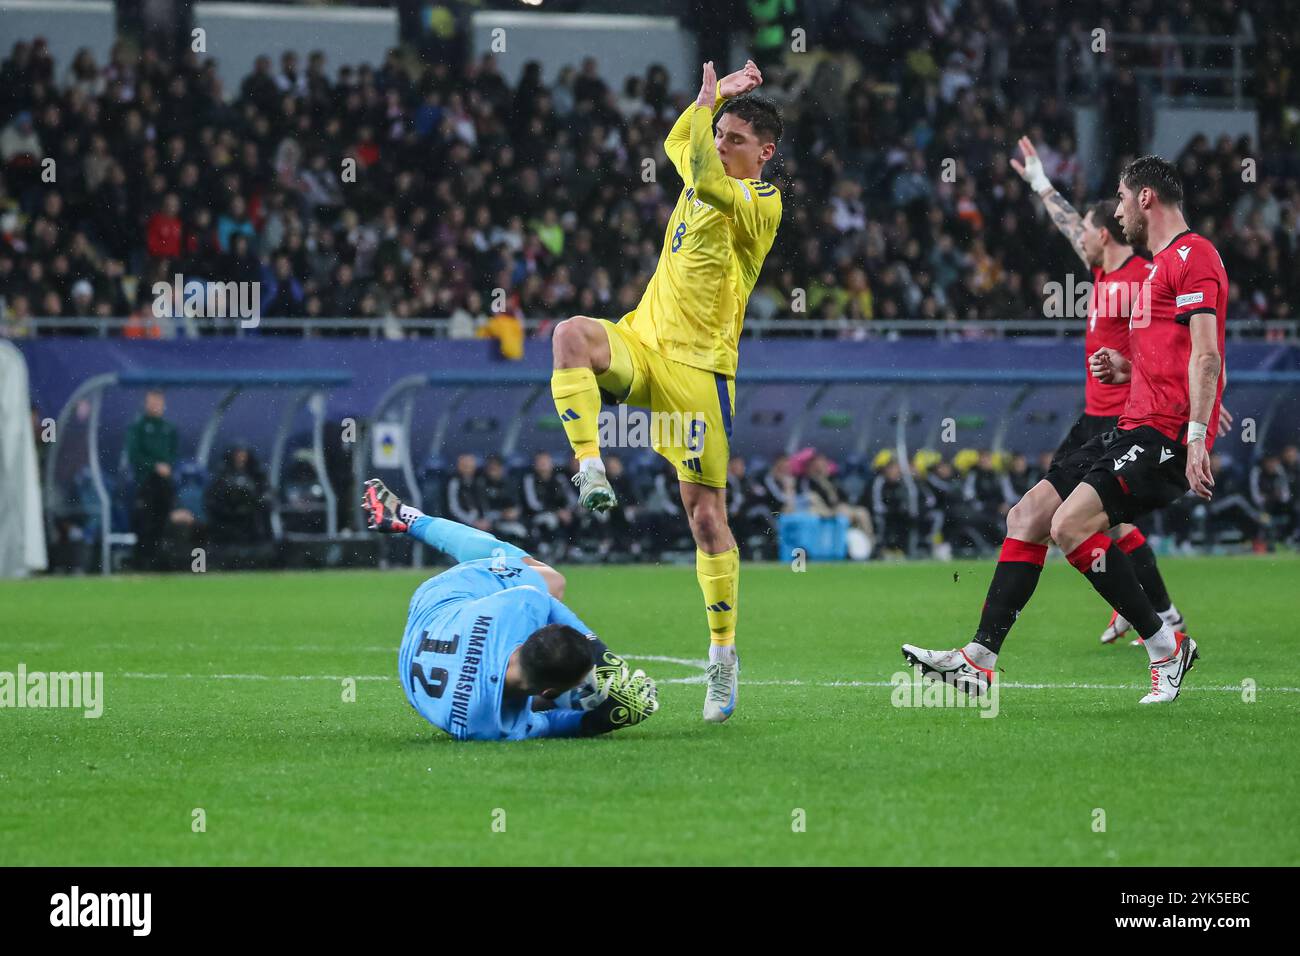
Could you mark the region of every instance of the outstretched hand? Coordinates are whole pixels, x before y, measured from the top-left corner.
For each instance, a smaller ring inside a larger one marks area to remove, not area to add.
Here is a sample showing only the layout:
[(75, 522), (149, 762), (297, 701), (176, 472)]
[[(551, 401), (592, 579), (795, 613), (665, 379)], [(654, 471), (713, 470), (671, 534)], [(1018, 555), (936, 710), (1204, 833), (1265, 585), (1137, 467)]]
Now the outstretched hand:
[(718, 88), (724, 98), (730, 98), (742, 95), (751, 91), (761, 85), (763, 81), (762, 75), (754, 61), (748, 60), (743, 68), (724, 77), (718, 82)]
[(1045, 174), (1042, 163), (1031, 140), (1027, 136), (1023, 136), (1017, 141), (1024, 158), (1023, 163), (1014, 158), (1010, 159), (1010, 164), (1014, 171), (1037, 193), (1041, 194), (1051, 187), (1050, 181)]

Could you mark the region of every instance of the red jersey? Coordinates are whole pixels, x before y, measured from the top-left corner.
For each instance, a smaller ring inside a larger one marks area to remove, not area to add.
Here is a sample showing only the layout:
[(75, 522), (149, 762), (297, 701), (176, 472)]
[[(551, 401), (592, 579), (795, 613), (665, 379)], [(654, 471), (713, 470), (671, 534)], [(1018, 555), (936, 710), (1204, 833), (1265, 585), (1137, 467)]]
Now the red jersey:
[[(1125, 429), (1148, 425), (1175, 441), (1184, 442), (1190, 413), (1188, 369), (1191, 351), (1190, 316), (1211, 310), (1216, 316), (1218, 352), (1224, 356), (1228, 281), (1222, 259), (1212, 243), (1187, 229), (1175, 237), (1147, 266), (1149, 273), (1144, 291), (1132, 308), (1130, 338), (1132, 372), (1129, 399), (1118, 424)], [(1207, 425), (1206, 450), (1213, 448), (1224, 382), (1224, 366), (1222, 358), (1214, 404)]]
[[(1133, 253), (1119, 267), (1106, 274), (1099, 266), (1092, 269), (1093, 285), (1088, 311), (1088, 321), (1085, 334), (1085, 361), (1100, 348), (1112, 348), (1129, 357), (1129, 320), (1132, 306), (1138, 299), (1147, 275), (1148, 260)], [(1129, 393), (1129, 384), (1108, 384), (1100, 382), (1090, 374), (1085, 374), (1085, 413), (1092, 416), (1115, 417), (1123, 412)]]

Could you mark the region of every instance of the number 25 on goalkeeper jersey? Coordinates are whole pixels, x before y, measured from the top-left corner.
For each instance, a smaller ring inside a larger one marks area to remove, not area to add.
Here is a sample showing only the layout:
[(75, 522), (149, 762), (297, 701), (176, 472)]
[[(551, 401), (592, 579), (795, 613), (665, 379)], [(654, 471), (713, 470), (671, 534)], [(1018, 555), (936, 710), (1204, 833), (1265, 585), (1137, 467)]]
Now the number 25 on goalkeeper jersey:
[(627, 318), (639, 338), (666, 358), (734, 378), (738, 360), (738, 343), (749, 298), (782, 218), (782, 199), (776, 187), (759, 180), (728, 177), (714, 145), (713, 116), (723, 101), (719, 98), (713, 110), (693, 105), (682, 114), (665, 140), (665, 151), (685, 182), (668, 225), (657, 269), (634, 313)]

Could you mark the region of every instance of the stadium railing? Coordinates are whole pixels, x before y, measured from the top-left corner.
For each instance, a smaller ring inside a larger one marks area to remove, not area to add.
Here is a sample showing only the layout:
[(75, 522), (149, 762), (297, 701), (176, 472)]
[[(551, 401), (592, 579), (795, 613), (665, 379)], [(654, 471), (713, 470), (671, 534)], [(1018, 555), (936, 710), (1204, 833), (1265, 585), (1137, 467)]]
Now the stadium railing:
[[(284, 536), (281, 514), (280, 477), (289, 435), (297, 414), (306, 406), (312, 415), (312, 462), (325, 498), (327, 537), (337, 535), (337, 498), (326, 469), (324, 435), (327, 391), (349, 385), (354, 377), (349, 372), (333, 370), (262, 370), (241, 372), (207, 370), (140, 370), (107, 373), (87, 379), (67, 398), (56, 419), (57, 434), (64, 435), (82, 403), (88, 403), (86, 434), (88, 467), (98, 506), (102, 574), (112, 573), (112, 546), (134, 544), (134, 534), (113, 530), (111, 496), (108, 489), (100, 454), (100, 414), (105, 392), (112, 388), (223, 388), (222, 396), (213, 406), (202, 431), (195, 457), (206, 470), (224, 414), (239, 395), (251, 389), (293, 389), (293, 397), (283, 405), (274, 438), (268, 472), (271, 494), (271, 517), (273, 534), (278, 540)], [(47, 530), (53, 536), (57, 509), (51, 505), (60, 495), (56, 470), (64, 442), (51, 442), (46, 460), (43, 480)]]
[[(927, 319), (869, 320), (787, 318), (746, 319), (743, 335), (756, 338), (787, 335), (814, 337), (891, 337), (904, 335), (931, 336), (937, 338), (995, 338), (1011, 336), (1082, 337), (1084, 322), (1076, 319), (989, 320), (982, 321), (960, 320), (955, 322)], [(244, 337), (284, 332), (313, 335), (347, 333), (374, 339), (420, 336), (449, 338), (452, 320), (444, 317), (412, 318), (329, 318), (262, 318), (256, 329), (245, 330), (228, 319), (214, 318), (188, 319), (201, 338), (212, 336)], [(87, 337), (117, 337), (138, 321), (125, 318), (44, 318), (30, 319), (31, 328), (42, 337), (75, 331)], [(1250, 319), (1230, 321), (1227, 325), (1228, 339), (1263, 339), (1282, 342), (1300, 342), (1300, 319)], [(557, 319), (523, 319), (525, 332), (532, 335), (557, 323)], [(193, 337), (174, 329), (164, 331), (163, 338)]]
[[(1153, 80), (1162, 86), (1177, 81), (1230, 80), (1232, 92), (1230, 97), (1215, 97), (1198, 93), (1195, 98), (1198, 105), (1222, 105), (1241, 110), (1245, 104), (1246, 87), (1254, 75), (1249, 49), (1257, 43), (1253, 37), (1241, 35), (1227, 37), (1180, 34), (1109, 33), (1106, 38), (1108, 56), (1115, 57), (1122, 51), (1138, 59), (1164, 49), (1177, 49), (1180, 54), (1189, 47), (1207, 50), (1226, 49), (1231, 51), (1232, 67), (1212, 67), (1193, 65), (1176, 66), (1169, 62), (1156, 66), (1136, 66), (1128, 68), (1139, 80)], [(1077, 37), (1061, 36), (1056, 46), (1058, 96), (1067, 100), (1070, 80), (1086, 79), (1088, 75), (1072, 69), (1071, 53), (1080, 53)], [(1152, 90), (1156, 106), (1174, 102), (1186, 102), (1186, 96), (1181, 94), (1165, 94)], [(1098, 71), (1091, 76), (1100, 76), (1100, 66)]]

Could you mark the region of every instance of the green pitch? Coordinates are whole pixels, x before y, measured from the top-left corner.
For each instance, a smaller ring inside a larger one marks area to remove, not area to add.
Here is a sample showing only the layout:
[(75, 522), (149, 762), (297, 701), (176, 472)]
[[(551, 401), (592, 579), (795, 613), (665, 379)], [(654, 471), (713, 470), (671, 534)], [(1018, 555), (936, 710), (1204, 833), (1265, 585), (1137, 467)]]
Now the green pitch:
[[(0, 709), (0, 864), (877, 864), (1294, 865), (1300, 862), (1296, 774), (1300, 695), (1299, 560), (1247, 557), (1164, 561), (1166, 579), (1204, 653), (1181, 699), (1169, 707), (1138, 707), (1147, 682), (1142, 649), (1097, 643), (1109, 612), (1076, 572), (1056, 559), (1005, 648), (998, 715), (990, 720), (974, 709), (896, 708), (889, 677), (903, 669), (900, 642), (947, 647), (967, 640), (983, 599), (993, 562), (872, 566), (745, 566), (741, 592), (742, 690), (737, 718), (719, 727), (700, 721), (704, 622), (691, 568), (605, 567), (569, 569), (568, 603), (610, 643), (661, 680), (662, 711), (644, 726), (597, 740), (455, 745), (408, 708), (393, 671), (409, 595), (423, 576), (410, 571), (62, 579), (0, 584), (0, 671), (103, 671), (105, 707), (99, 720), (71, 710)], [(1254, 701), (1243, 700), (1243, 680), (1257, 685)]]

